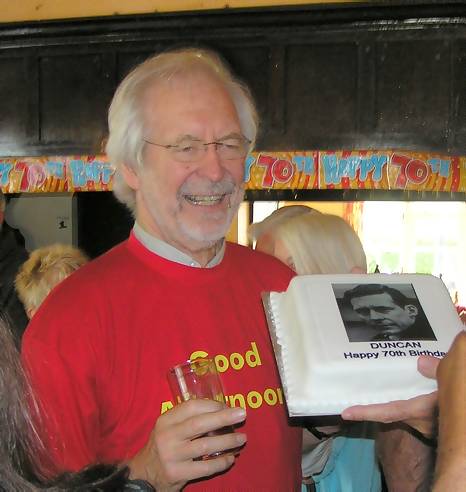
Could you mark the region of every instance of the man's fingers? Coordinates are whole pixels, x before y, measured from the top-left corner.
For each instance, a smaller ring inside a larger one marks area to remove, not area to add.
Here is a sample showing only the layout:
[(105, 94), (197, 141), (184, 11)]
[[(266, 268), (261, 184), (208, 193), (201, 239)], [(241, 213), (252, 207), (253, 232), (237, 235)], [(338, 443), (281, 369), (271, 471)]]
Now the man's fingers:
[(219, 457), (207, 460), (197, 461), (186, 461), (181, 464), (180, 465), (179, 471), (182, 476), (189, 477), (188, 481), (208, 477), (226, 470), (232, 466), (235, 460), (234, 455), (224, 455)]
[[(161, 416), (157, 420), (149, 442), (147, 446), (150, 452), (154, 474), (157, 478), (150, 483), (158, 483), (161, 490), (167, 485), (184, 484), (188, 481), (212, 475), (224, 471), (234, 463), (234, 456), (223, 456), (204, 461), (195, 459), (215, 453), (241, 447), (246, 441), (246, 434), (233, 432), (232, 425), (244, 421), (246, 414), (245, 410), (239, 407), (229, 408), (218, 402), (206, 400), (193, 400), (178, 405)], [(225, 428), (229, 429), (224, 434), (220, 434)]]
[(430, 356), (419, 356), (417, 363), (418, 370), (422, 375), (431, 379), (435, 379), (438, 366), (440, 362), (440, 359)]
[(187, 401), (175, 406), (163, 415), (163, 419), (173, 425), (184, 422), (188, 418), (204, 413), (215, 412), (224, 408), (226, 406), (217, 401), (206, 399), (196, 399)]
[(425, 418), (432, 414), (434, 409), (436, 398), (436, 391), (427, 395), (423, 395), (407, 400), (399, 400), (381, 404), (359, 405), (347, 408), (342, 413), (342, 418), (346, 420), (366, 420), (389, 423), (411, 419)]
[(170, 482), (188, 481), (209, 476), (227, 469), (234, 463), (234, 455), (224, 455), (207, 459), (200, 459), (214, 453), (231, 450), (241, 447), (246, 441), (246, 435), (241, 433), (231, 433), (226, 435), (208, 436), (196, 439), (183, 444), (177, 447), (172, 458), (168, 462), (166, 473), (167, 477)]
[(344, 420), (363, 421), (372, 421), (385, 423), (389, 423), (393, 422), (394, 415), (401, 417), (404, 415), (400, 406), (401, 401), (395, 401), (385, 404), (357, 405), (347, 408), (342, 412), (341, 416)]
[(212, 400), (200, 399), (198, 400), (191, 400), (177, 405), (163, 415), (157, 420), (156, 427), (158, 433), (170, 430), (170, 433), (175, 432), (176, 439), (180, 441), (192, 440), (205, 434), (212, 431), (243, 422), (246, 417), (246, 411), (240, 407), (231, 408)]
[(404, 422), (425, 435), (430, 437), (434, 424), (434, 416), (437, 399), (437, 391), (429, 394), (420, 396), (406, 400), (399, 400), (384, 404), (360, 405), (350, 407), (344, 410), (341, 415), (343, 419), (347, 420), (362, 421), (366, 420), (384, 423)]
[(220, 435), (214, 435), (201, 437), (193, 440), (186, 444), (179, 452), (179, 458), (182, 460), (188, 460), (210, 455), (214, 453), (230, 450), (243, 446), (247, 439), (246, 434), (237, 432), (239, 433), (231, 433)]
[(191, 440), (204, 435), (210, 432), (242, 422), (246, 416), (246, 411), (238, 406), (237, 408), (225, 408), (212, 412), (195, 415), (178, 424), (177, 427), (177, 437), (181, 440)]

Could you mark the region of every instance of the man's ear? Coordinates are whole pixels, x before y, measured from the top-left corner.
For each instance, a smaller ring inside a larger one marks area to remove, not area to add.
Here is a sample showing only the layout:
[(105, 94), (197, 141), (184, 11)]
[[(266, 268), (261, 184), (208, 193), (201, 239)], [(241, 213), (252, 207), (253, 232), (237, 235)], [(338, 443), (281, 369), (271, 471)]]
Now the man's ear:
[(138, 190), (140, 186), (140, 180), (138, 175), (134, 169), (126, 164), (122, 164), (121, 167), (121, 172), (124, 179), (126, 183), (130, 188), (134, 190)]
[(406, 305), (404, 309), (411, 315), (413, 316), (417, 316), (418, 312), (418, 308), (416, 306), (412, 305)]

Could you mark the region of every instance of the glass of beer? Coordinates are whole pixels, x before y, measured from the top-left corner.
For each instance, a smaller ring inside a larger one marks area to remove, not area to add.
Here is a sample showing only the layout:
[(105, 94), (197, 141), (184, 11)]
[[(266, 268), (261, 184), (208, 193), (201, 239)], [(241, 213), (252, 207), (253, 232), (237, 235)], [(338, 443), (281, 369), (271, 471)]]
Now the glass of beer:
[[(213, 359), (203, 358), (193, 360), (189, 360), (170, 369), (167, 376), (170, 387), (176, 404), (195, 399), (208, 399), (217, 401), (225, 404), (225, 400), (224, 393), (220, 377)], [(206, 433), (210, 436), (215, 435), (221, 435), (235, 432), (233, 426), (228, 426)], [(238, 453), (238, 448), (213, 453), (199, 458), (205, 460), (217, 457), (224, 454)]]

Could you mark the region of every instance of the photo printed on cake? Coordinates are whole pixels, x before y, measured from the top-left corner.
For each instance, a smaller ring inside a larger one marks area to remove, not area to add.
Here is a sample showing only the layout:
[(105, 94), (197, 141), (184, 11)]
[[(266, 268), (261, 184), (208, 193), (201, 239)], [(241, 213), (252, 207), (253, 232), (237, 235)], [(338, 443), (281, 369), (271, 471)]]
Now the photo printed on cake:
[(437, 341), (436, 337), (420, 303), (412, 284), (388, 284), (358, 283), (356, 284), (332, 284), (333, 291), (348, 338), (350, 342), (394, 341), (405, 340), (420, 340)]

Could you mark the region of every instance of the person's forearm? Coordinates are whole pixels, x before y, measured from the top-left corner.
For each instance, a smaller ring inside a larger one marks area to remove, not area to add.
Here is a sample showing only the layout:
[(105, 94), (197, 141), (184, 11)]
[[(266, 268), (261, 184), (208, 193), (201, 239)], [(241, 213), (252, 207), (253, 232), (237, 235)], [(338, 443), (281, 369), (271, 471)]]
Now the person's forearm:
[(466, 354), (466, 333), (462, 332), (456, 338), (447, 356), (441, 361), (437, 373), (439, 385), (439, 432), (438, 453), (436, 465), (436, 477), (434, 491), (439, 492), (445, 491), (452, 492), (463, 490), (466, 479)]
[(442, 463), (437, 463), (435, 476), (436, 476), (432, 492), (463, 492), (464, 490), (466, 475), (466, 464), (464, 456), (455, 456), (449, 455), (440, 460)]
[(448, 393), (441, 392), (441, 397), (442, 407), (440, 408), (438, 454), (437, 455), (434, 492), (440, 492), (444, 491), (453, 492), (459, 492), (464, 490), (464, 484), (466, 480), (466, 425), (465, 396), (460, 384), (455, 387), (450, 387)]
[(376, 439), (377, 449), (377, 454), (383, 470), (387, 486), (390, 492), (416, 492), (429, 491), (432, 483), (432, 479), (434, 464), (435, 451), (433, 447), (420, 440), (417, 436), (404, 428), (394, 425), (382, 425)]

